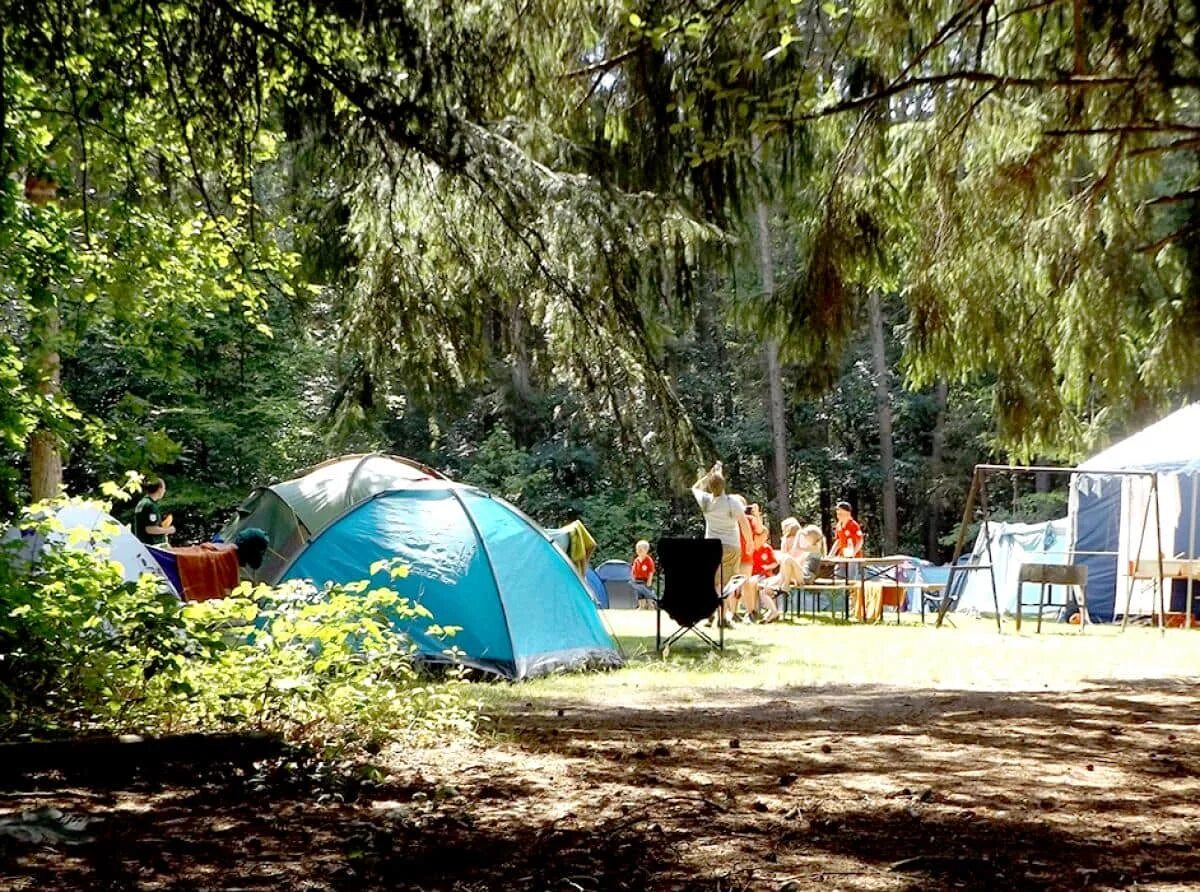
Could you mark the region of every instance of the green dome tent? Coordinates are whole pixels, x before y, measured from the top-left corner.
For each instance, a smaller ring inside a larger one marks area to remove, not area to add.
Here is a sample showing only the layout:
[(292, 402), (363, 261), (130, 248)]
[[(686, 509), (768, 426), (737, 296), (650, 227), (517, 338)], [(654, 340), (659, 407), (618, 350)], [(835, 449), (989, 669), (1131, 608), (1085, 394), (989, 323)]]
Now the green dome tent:
[(270, 540), (270, 547), (256, 578), (273, 585), (279, 581), (283, 570), (308, 542), (348, 509), (380, 492), (418, 480), (445, 479), (440, 473), (422, 464), (400, 457), (376, 453), (347, 455), (323, 463), (309, 469), (296, 478), (255, 489), (237, 509), (237, 518), (221, 531), (221, 540), (230, 542), (241, 529), (258, 528), (266, 532)]
[(378, 561), (398, 560), (409, 567), (409, 576), (392, 581), (385, 573), (377, 580), (430, 610), (437, 624), (461, 628), (449, 641), (427, 634), (424, 622), (395, 621), (396, 628), (410, 636), (426, 661), (445, 661), (447, 646), (459, 650), (458, 662), (514, 680), (563, 669), (621, 665), (622, 659), (578, 573), (540, 526), (509, 504), (478, 489), (453, 482), (424, 465), (387, 455), (353, 455), (327, 462), (294, 479), (256, 489), (238, 509), (238, 518), (221, 533), (229, 541), (241, 530), (255, 527), (266, 531), (272, 543), (257, 578), (271, 584), (306, 578), (318, 586), (353, 582), (371, 577), (371, 566)]

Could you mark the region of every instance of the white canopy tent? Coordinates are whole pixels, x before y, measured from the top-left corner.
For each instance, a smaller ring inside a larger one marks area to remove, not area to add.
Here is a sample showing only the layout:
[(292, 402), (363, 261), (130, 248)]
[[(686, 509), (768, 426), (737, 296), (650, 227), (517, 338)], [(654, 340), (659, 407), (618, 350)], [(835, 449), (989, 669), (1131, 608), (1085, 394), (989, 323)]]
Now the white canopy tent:
[[(1196, 559), (1200, 541), (1197, 498), (1200, 493), (1200, 402), (1187, 406), (1081, 463), (1071, 478), (1068, 515), (1073, 562), (1088, 565), (1087, 600), (1091, 619), (1106, 622), (1126, 614), (1125, 603), (1129, 600), (1128, 615), (1148, 615), (1157, 611), (1159, 579), (1146, 578), (1145, 567), (1157, 566), (1160, 558)], [(1165, 598), (1167, 611), (1185, 610), (1187, 582), (1169, 583)], [(1133, 579), (1130, 571), (1140, 563), (1142, 571)]]

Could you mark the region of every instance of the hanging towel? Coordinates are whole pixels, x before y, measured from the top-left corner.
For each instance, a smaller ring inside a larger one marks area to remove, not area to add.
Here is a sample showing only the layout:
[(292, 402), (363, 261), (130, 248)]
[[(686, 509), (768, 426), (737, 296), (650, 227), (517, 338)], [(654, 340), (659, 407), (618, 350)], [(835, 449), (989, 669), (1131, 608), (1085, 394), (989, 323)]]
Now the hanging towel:
[(224, 597), (239, 584), (238, 556), (236, 546), (225, 543), (205, 543), (197, 546), (181, 547), (167, 549), (176, 557), (183, 599), (190, 601), (199, 601)]

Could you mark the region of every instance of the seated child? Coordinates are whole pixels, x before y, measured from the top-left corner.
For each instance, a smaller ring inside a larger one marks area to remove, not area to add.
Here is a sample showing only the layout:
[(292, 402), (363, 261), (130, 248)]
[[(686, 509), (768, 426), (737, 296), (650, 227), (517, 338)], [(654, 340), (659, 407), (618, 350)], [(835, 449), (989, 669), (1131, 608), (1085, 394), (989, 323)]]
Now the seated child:
[(826, 554), (827, 550), (825, 539), (820, 527), (813, 525), (809, 525), (800, 530), (807, 553), (801, 561), (802, 574), (805, 582), (810, 582), (816, 578), (822, 561), (822, 556)]
[(655, 563), (649, 552), (649, 542), (645, 540), (639, 540), (635, 546), (635, 558), (631, 566), (631, 572), (633, 588), (638, 600), (638, 608), (653, 609), (656, 599), (652, 588), (654, 575), (656, 570)]
[(783, 538), (780, 549), (776, 550), (778, 565), (775, 575), (764, 582), (767, 587), (781, 590), (810, 583), (815, 579), (823, 551), (824, 539), (820, 529), (814, 525), (802, 527), (795, 518), (788, 518), (783, 525)]
[(777, 571), (778, 561), (774, 550), (769, 546), (769, 533), (756, 511), (752, 516), (751, 526), (753, 537), (751, 557), (751, 575), (741, 583), (739, 595), (748, 617), (758, 614), (763, 622), (771, 622), (778, 618), (780, 614), (772, 592), (764, 587), (764, 582)]

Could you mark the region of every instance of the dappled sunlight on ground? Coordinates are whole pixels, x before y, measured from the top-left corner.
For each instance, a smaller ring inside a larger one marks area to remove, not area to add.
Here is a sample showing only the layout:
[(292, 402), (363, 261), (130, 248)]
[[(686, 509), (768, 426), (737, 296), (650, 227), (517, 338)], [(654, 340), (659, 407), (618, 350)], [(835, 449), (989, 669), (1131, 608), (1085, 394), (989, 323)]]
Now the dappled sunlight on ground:
[(159, 764), (97, 774), (78, 765), (16, 774), (0, 805), (7, 812), (50, 805), (100, 817), (93, 842), (65, 850), (2, 848), (4, 888), (493, 889), (976, 889), (1187, 888), (1200, 884), (1200, 756), (1195, 747), (1200, 698), (1194, 686), (1200, 638), (1184, 631), (1049, 628), (1043, 636), (996, 634), (994, 623), (957, 619), (957, 628), (853, 626), (812, 623), (733, 628), (723, 656), (683, 643), (664, 662), (653, 655), (653, 613), (609, 614), (631, 659), (623, 671), (477, 688), (491, 717), (479, 739), (418, 750), (399, 746), (384, 754), (381, 782), (334, 787), (261, 774), (262, 755), (214, 754), (208, 766)]

